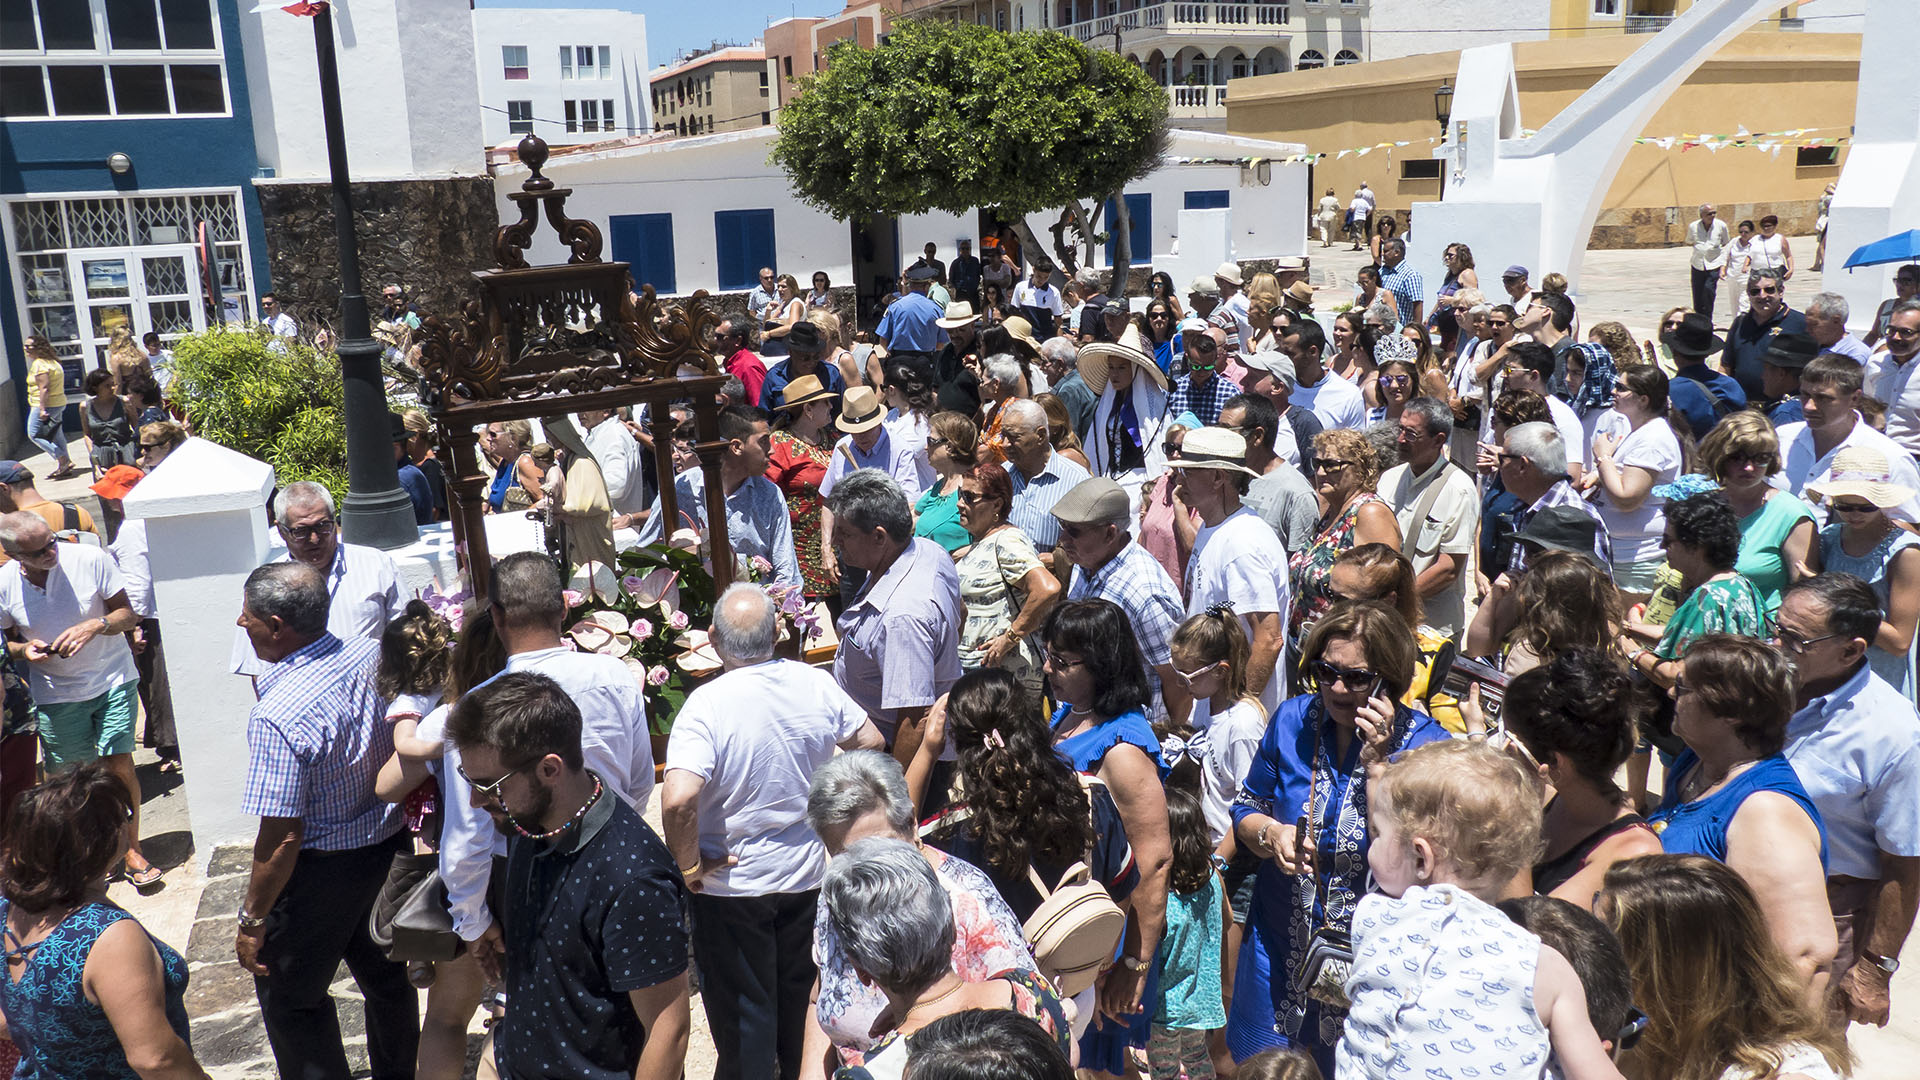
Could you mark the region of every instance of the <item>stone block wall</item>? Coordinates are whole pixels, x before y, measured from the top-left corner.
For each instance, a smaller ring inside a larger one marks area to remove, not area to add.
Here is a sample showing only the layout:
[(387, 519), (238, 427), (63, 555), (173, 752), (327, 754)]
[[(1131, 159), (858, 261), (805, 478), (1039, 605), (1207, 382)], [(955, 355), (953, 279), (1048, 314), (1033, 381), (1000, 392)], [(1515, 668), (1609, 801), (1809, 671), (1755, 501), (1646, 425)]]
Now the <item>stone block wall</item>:
[[(1698, 217), (1698, 204), (1671, 208), (1674, 221), (1667, 223), (1669, 207), (1633, 207), (1604, 210), (1598, 216), (1588, 244), (1589, 249), (1627, 249), (1672, 247), (1686, 244), (1686, 227)], [(1753, 203), (1715, 203), (1719, 220), (1724, 221), (1732, 234), (1742, 220), (1757, 220), (1771, 213), (1780, 219), (1780, 233), (1791, 237), (1810, 236), (1815, 233), (1819, 210), (1818, 199)], [(1811, 265), (1813, 251), (1796, 252), (1796, 261), (1803, 265)]]
[[(856, 302), (855, 290), (849, 286), (833, 286), (828, 289), (833, 302), (830, 309), (839, 320), (842, 346), (850, 345), (857, 328), (855, 324)], [(748, 317), (747, 291), (733, 291), (710, 294), (710, 299), (722, 318), (739, 319)], [(757, 334), (760, 325), (756, 319), (754, 325)]]
[[(470, 273), (493, 266), (492, 239), (500, 223), (490, 176), (355, 183), (351, 186), (363, 289), (376, 319), (383, 285), (400, 282), (423, 313), (452, 312), (473, 293)], [(324, 324), (339, 331), (339, 259), (328, 183), (256, 181), (267, 241), (272, 288), (286, 310), (300, 320), (305, 335)]]

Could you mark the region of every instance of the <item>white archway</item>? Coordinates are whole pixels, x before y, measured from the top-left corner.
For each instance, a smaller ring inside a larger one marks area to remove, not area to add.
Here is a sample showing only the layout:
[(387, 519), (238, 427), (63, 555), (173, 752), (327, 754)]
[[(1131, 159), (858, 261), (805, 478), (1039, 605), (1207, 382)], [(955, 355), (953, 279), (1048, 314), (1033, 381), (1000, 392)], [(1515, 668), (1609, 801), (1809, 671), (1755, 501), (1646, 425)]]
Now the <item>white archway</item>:
[(1272, 45), (1262, 49), (1254, 58), (1252, 74), (1259, 75), (1282, 73), (1291, 69), (1290, 58), (1284, 49)]
[(1249, 73), (1249, 62), (1242, 50), (1233, 46), (1228, 46), (1219, 50), (1215, 55), (1212, 62), (1213, 67), (1211, 81), (1214, 86), (1224, 85), (1230, 78), (1243, 77)]

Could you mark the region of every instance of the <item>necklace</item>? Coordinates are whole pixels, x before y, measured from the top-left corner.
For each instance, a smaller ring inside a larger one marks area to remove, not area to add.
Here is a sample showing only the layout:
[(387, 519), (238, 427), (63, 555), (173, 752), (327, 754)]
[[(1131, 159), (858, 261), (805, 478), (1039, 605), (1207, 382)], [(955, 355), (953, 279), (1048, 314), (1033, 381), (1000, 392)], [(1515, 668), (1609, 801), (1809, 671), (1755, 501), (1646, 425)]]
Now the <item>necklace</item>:
[(917, 1002), (903, 1014), (902, 1020), (920, 1010), (935, 1005), (958, 992), (967, 985), (964, 981), (956, 981), (954, 985), (945, 991), (928, 1000)]
[(538, 841), (550, 840), (577, 826), (591, 808), (597, 803), (603, 792), (602, 782), (595, 774), (595, 786), (591, 795), (566, 823), (546, 832), (538, 833), (530, 832), (521, 826), (517, 820), (510, 815), (508, 819), (517, 834), (526, 839)]

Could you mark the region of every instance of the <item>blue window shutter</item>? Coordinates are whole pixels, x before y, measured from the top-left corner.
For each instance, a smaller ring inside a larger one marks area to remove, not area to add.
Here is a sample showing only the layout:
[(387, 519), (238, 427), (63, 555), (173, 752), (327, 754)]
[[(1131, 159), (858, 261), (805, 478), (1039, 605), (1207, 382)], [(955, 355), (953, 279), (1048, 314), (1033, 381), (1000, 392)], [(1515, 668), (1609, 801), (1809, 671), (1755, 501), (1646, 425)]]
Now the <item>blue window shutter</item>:
[(1229, 208), (1229, 192), (1225, 190), (1199, 190), (1184, 192), (1184, 209), (1192, 210), (1223, 209)]
[[(1125, 196), (1130, 217), (1130, 265), (1142, 265), (1150, 263), (1152, 259), (1151, 195), (1146, 193), (1130, 193)], [(1106, 204), (1103, 221), (1109, 236), (1106, 246), (1107, 265), (1112, 266), (1115, 256), (1115, 246), (1112, 229), (1116, 214), (1113, 200), (1109, 199)]]
[(746, 290), (758, 284), (758, 268), (776, 266), (775, 257), (774, 211), (770, 209), (751, 210), (719, 211), (715, 215), (718, 286), (723, 291)]
[(628, 262), (636, 287), (651, 284), (658, 293), (665, 295), (677, 292), (671, 213), (616, 215), (609, 218), (609, 241), (613, 260)]

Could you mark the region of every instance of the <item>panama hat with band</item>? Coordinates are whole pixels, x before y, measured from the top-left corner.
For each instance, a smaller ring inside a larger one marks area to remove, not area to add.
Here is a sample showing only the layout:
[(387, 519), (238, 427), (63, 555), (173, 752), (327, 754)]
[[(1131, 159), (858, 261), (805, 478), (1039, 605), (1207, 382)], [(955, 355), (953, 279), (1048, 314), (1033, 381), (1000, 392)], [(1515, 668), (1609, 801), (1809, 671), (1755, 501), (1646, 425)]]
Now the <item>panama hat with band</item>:
[(865, 385), (848, 389), (843, 396), (841, 416), (836, 420), (836, 427), (846, 434), (857, 434), (870, 430), (883, 422), (887, 410), (873, 389)]
[(1315, 289), (1304, 281), (1295, 281), (1283, 292), (1283, 297), (1307, 309), (1311, 309), (1314, 301)]
[(1103, 393), (1108, 383), (1107, 360), (1111, 357), (1123, 358), (1141, 368), (1162, 390), (1168, 386), (1166, 377), (1149, 351), (1137, 326), (1129, 324), (1118, 342), (1093, 342), (1080, 348), (1077, 357), (1077, 366), (1083, 380), (1095, 394)]
[(1806, 490), (1830, 502), (1844, 496), (1863, 498), (1882, 510), (1899, 506), (1915, 496), (1914, 488), (1894, 483), (1887, 458), (1883, 452), (1869, 447), (1854, 446), (1843, 449), (1836, 455), (1831, 467), (1828, 481), (1806, 484)]
[(1229, 261), (1219, 265), (1214, 272), (1214, 278), (1218, 281), (1222, 281), (1237, 287), (1243, 284), (1242, 272), (1237, 263)]
[(937, 319), (936, 324), (945, 329), (954, 329), (975, 324), (979, 319), (968, 301), (956, 301), (946, 305), (944, 318)]
[(824, 386), (818, 376), (808, 375), (793, 380), (784, 388), (782, 402), (777, 409), (795, 409), (822, 399), (830, 400), (836, 396), (836, 392)]
[(1217, 426), (1193, 428), (1186, 435), (1180, 447), (1180, 458), (1169, 463), (1172, 468), (1180, 470), (1211, 470), (1237, 472), (1252, 477), (1259, 477), (1257, 473), (1245, 465), (1247, 441), (1238, 431)]

